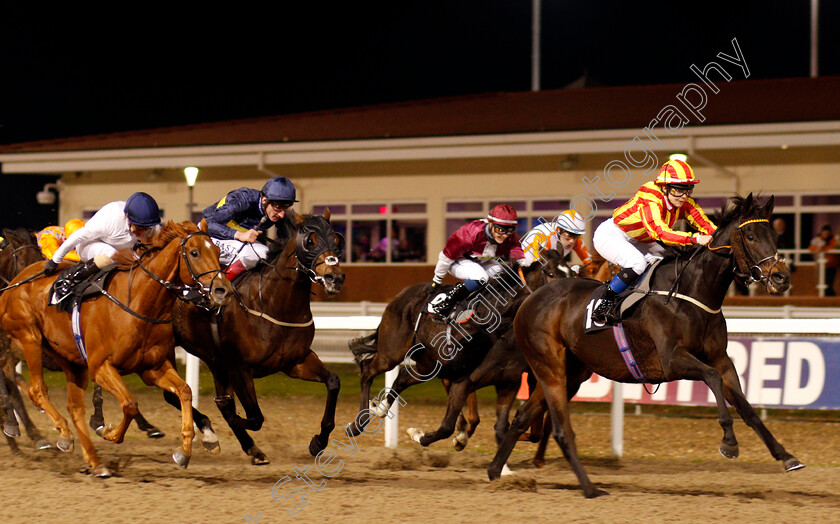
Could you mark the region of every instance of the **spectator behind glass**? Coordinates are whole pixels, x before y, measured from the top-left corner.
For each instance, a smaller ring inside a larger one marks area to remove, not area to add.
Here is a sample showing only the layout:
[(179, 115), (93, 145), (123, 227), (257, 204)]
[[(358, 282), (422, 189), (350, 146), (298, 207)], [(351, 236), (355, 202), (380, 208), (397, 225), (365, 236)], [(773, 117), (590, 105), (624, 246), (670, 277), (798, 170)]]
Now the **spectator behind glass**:
[[(792, 238), (787, 232), (786, 223), (785, 219), (778, 217), (772, 221), (772, 226), (777, 235), (777, 250), (787, 250), (794, 249)], [(795, 272), (794, 259), (794, 254), (785, 254), (786, 259), (786, 263), (791, 272)]]
[(827, 252), (835, 249), (837, 245), (835, 238), (832, 234), (831, 226), (827, 223), (821, 229), (818, 235), (813, 238), (808, 248), (814, 255), (815, 260), (819, 261), (821, 257), (825, 257), (824, 281), (826, 286), (825, 292), (825, 296), (836, 296), (834, 288), (834, 282), (838, 267), (840, 266), (840, 257), (836, 254)]

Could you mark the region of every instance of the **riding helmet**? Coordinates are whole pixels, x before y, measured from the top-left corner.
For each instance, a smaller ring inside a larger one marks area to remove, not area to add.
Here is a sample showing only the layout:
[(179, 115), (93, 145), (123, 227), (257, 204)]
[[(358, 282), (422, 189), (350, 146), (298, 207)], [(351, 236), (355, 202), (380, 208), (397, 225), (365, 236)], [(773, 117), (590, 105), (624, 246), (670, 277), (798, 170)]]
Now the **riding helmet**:
[(127, 216), (130, 223), (142, 227), (149, 227), (159, 225), (161, 221), (159, 207), (153, 197), (143, 192), (136, 192), (130, 196), (125, 205), (124, 211)]
[(488, 215), (488, 220), (491, 224), (495, 224), (506, 227), (518, 225), (518, 216), (516, 210), (508, 204), (499, 204), (491, 209)]
[(278, 176), (270, 179), (266, 182), (261, 191), (262, 195), (266, 197), (270, 201), (298, 202), (296, 199), (296, 190), (294, 185), (287, 177)]
[(555, 227), (574, 235), (582, 235), (585, 231), (585, 222), (582, 215), (574, 210), (567, 210), (555, 218)]
[(669, 160), (662, 167), (655, 181), (658, 185), (673, 184), (696, 184), (700, 182), (694, 175), (693, 170), (687, 163), (680, 160)]

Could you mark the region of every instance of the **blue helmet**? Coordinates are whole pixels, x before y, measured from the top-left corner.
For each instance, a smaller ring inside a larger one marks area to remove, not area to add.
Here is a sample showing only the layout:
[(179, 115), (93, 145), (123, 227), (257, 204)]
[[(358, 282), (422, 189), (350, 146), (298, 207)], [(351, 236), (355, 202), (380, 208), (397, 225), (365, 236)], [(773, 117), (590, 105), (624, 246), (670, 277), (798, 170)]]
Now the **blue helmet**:
[(266, 182), (261, 191), (262, 195), (266, 197), (270, 201), (276, 201), (297, 202), (296, 197), (296, 190), (294, 185), (287, 177), (278, 176), (270, 179)]
[(130, 223), (142, 227), (149, 227), (161, 224), (159, 207), (153, 197), (143, 192), (136, 192), (127, 199), (124, 209)]

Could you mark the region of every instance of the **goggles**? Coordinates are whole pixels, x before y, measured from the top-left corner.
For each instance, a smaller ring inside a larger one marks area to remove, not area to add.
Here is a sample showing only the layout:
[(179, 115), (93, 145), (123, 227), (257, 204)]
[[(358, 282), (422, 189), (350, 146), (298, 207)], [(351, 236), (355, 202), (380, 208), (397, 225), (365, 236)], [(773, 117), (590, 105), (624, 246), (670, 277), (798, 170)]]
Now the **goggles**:
[(493, 224), (492, 227), (492, 231), (499, 234), (504, 235), (509, 235), (513, 234), (516, 230), (516, 226), (504, 226)]
[(691, 196), (693, 191), (693, 187), (677, 187), (672, 185), (669, 189), (670, 194), (675, 198), (679, 198), (685, 196)]
[(275, 208), (277, 210), (286, 210), (292, 206), (293, 202), (286, 201), (272, 200), (268, 200), (268, 204)]
[(564, 239), (568, 241), (576, 241), (579, 237), (581, 235), (571, 233), (565, 230), (559, 228), (555, 231), (557, 231), (558, 237), (562, 237)]

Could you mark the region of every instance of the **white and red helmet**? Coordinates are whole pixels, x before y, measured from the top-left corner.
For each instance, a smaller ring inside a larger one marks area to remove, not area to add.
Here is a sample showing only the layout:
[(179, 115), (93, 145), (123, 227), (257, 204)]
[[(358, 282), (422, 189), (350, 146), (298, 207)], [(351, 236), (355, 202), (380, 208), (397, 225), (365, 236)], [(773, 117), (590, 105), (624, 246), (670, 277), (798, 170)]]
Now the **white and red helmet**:
[(663, 165), (655, 181), (657, 185), (673, 184), (682, 186), (687, 185), (691, 185), (699, 183), (699, 179), (695, 177), (693, 170), (687, 163), (679, 160), (670, 160)]
[(505, 204), (499, 204), (491, 209), (488, 215), (488, 219), (489, 223), (505, 227), (516, 227), (518, 224), (518, 216), (516, 211), (512, 206)]

